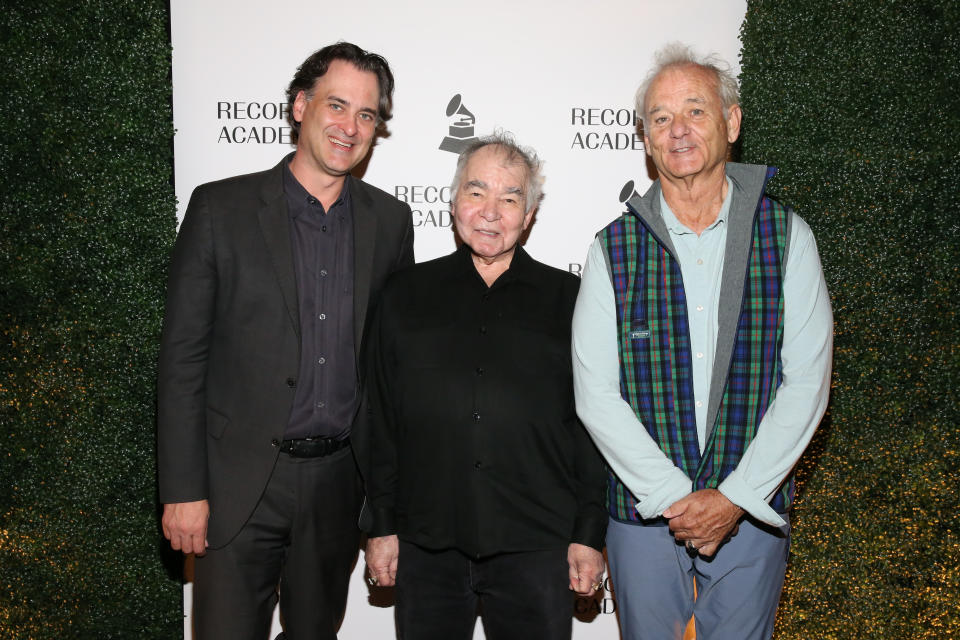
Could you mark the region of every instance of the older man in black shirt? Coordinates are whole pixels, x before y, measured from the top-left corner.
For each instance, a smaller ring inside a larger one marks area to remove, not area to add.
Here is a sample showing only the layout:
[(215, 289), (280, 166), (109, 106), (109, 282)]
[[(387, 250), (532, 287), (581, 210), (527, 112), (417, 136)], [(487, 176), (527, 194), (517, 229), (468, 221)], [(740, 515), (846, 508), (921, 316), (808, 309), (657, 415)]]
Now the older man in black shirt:
[(606, 519), (603, 503), (605, 479), (601, 460), (574, 412), (569, 331), (579, 282), (574, 275), (537, 263), (518, 245), (540, 201), (539, 160), (504, 135), (476, 142), (461, 155), (452, 189), (455, 229), (462, 244), (454, 254), (401, 271), (386, 284), (371, 335), (368, 456), (364, 462), (369, 514), (366, 560), (373, 584), (397, 585), (397, 616), (400, 638), (472, 639), (479, 604), (487, 638), (571, 638), (572, 591), (587, 595), (599, 586), (603, 572), (602, 544)]

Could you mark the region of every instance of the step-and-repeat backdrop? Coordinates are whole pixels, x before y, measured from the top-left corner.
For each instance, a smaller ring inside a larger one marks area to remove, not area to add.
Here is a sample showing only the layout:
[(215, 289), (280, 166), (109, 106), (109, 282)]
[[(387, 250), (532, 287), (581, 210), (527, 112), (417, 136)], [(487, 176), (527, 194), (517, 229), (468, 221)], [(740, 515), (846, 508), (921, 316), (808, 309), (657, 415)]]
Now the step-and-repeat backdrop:
[[(175, 136), (175, 180), (181, 218), (194, 186), (209, 181), (268, 168), (292, 150), (284, 91), (299, 64), (316, 49), (343, 39), (386, 57), (395, 75), (394, 114), (387, 137), (379, 139), (361, 177), (409, 204), (413, 210), (417, 261), (438, 257), (454, 250), (449, 187), (459, 149), (473, 138), (500, 129), (511, 132), (521, 144), (533, 147), (545, 162), (545, 197), (525, 247), (535, 259), (578, 274), (594, 234), (623, 210), (622, 202), (635, 190), (642, 193), (652, 182), (633, 105), (634, 91), (650, 66), (655, 49), (674, 39), (723, 55), (738, 72), (739, 30), (746, 11), (746, 0), (687, 0), (671, 3), (642, 0), (609, 0), (593, 3), (564, 0), (494, 0), (466, 3), (357, 0), (347, 3), (236, 0), (171, 0)], [(352, 582), (347, 612), (340, 636), (346, 640), (395, 637), (390, 590), (370, 590), (364, 583), (362, 553)], [(616, 603), (609, 584), (596, 598), (579, 600), (575, 608), (574, 639), (616, 638)], [(191, 590), (185, 585), (185, 638), (191, 638), (189, 617)]]

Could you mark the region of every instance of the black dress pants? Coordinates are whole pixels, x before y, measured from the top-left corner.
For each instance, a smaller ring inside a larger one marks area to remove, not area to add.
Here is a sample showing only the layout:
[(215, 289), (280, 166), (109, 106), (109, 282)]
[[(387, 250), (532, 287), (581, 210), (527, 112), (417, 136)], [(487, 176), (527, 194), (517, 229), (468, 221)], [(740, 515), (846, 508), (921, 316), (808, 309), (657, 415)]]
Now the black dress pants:
[(480, 559), (473, 559), (456, 550), (433, 551), (401, 541), (399, 554), (396, 593), (396, 616), (400, 640), (471, 640), (479, 612), (487, 640), (567, 640), (571, 639), (574, 593), (569, 588), (567, 549), (498, 554)]
[(328, 456), (315, 458), (294, 458), (281, 453), (265, 492), (250, 519), (235, 538), (223, 548), (211, 550), (195, 560), (194, 615), (195, 640), (267, 640), (279, 586), (280, 613), (286, 640), (335, 640), (345, 609), (351, 571), (357, 557), (360, 533), (357, 524), (362, 495), (351, 449), (347, 447)]

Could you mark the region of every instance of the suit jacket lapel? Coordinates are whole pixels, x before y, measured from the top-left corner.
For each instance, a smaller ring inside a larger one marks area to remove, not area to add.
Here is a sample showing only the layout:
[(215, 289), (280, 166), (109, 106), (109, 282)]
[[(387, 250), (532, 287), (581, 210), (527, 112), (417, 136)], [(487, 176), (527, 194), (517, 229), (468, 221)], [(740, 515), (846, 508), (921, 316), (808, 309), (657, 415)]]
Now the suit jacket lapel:
[(290, 226), (283, 186), (283, 160), (269, 175), (261, 192), (261, 206), (258, 212), (260, 228), (272, 260), (280, 288), (296, 333), (299, 337), (300, 333), (298, 300), (290, 234)]
[(354, 315), (356, 352), (359, 353), (370, 293), (377, 226), (377, 220), (373, 207), (373, 202), (359, 179), (350, 177), (350, 189), (354, 227)]

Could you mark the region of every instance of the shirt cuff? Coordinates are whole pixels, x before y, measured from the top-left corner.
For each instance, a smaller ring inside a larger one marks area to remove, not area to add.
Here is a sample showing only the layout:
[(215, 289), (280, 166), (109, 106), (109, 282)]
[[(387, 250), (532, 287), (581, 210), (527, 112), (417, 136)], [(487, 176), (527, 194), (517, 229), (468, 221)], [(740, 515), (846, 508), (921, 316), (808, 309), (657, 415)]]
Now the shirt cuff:
[(364, 505), (364, 509), (369, 509), (369, 518), (365, 518), (361, 515), (361, 529), (365, 531), (370, 538), (397, 534), (394, 510), (381, 507), (369, 507), (369, 505)]
[(766, 501), (758, 497), (735, 470), (718, 486), (718, 490), (734, 504), (745, 510), (750, 516), (764, 523), (777, 528), (785, 526), (786, 522)]
[(646, 495), (638, 500), (636, 508), (641, 518), (645, 520), (654, 519), (661, 516), (664, 511), (677, 501), (691, 493), (692, 482), (679, 468), (674, 467), (669, 475)]
[(603, 550), (607, 525), (609, 518), (605, 510), (597, 510), (596, 514), (592, 513), (589, 515), (581, 515), (575, 520), (573, 534), (571, 537), (571, 542), (580, 544), (591, 547), (599, 551)]

